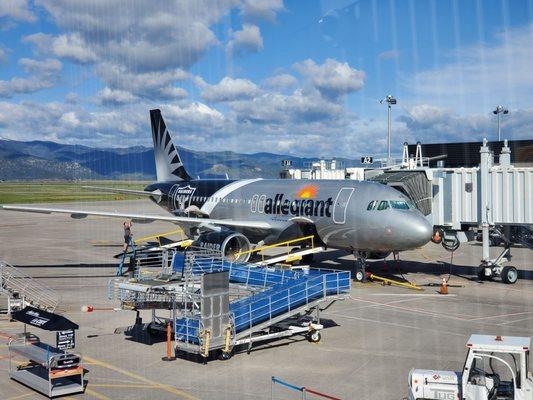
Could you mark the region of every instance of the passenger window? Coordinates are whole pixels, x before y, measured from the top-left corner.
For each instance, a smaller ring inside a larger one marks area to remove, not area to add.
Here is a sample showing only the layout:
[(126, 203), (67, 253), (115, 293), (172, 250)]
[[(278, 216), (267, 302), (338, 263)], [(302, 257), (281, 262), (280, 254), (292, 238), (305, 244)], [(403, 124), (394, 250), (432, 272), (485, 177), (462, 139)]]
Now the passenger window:
[(378, 208), (376, 209), (381, 210), (385, 210), (389, 208), (389, 204), (388, 201), (381, 201), (379, 204)]
[(368, 204), (367, 209), (367, 210), (371, 210), (374, 209), (376, 202), (377, 201), (372, 201)]

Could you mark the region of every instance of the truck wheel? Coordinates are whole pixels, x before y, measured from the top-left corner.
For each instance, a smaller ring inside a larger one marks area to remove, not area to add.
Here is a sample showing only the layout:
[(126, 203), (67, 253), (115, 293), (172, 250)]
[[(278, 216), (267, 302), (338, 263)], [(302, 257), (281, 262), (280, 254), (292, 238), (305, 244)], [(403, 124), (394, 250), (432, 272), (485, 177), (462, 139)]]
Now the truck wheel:
[(313, 343), (317, 343), (320, 342), (321, 338), (321, 334), (319, 331), (315, 330), (308, 335), (308, 340)]
[(503, 268), (501, 275), (502, 281), (507, 284), (515, 284), (518, 279), (518, 273), (517, 269), (513, 266), (507, 266)]

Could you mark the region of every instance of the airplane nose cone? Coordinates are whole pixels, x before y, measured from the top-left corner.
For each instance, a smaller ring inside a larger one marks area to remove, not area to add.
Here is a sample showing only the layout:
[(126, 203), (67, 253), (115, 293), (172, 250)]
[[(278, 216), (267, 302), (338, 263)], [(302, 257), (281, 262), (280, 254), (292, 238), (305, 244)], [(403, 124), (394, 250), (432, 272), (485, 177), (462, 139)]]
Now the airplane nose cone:
[(411, 240), (414, 248), (423, 246), (430, 241), (433, 232), (433, 228), (431, 224), (427, 221), (425, 217), (421, 216), (416, 216), (411, 222)]
[(395, 226), (393, 238), (394, 244), (390, 244), (398, 250), (408, 250), (423, 246), (424, 245), (431, 240), (433, 230), (432, 226), (421, 213), (415, 213), (408, 215), (404, 215), (402, 219), (398, 220), (398, 224)]

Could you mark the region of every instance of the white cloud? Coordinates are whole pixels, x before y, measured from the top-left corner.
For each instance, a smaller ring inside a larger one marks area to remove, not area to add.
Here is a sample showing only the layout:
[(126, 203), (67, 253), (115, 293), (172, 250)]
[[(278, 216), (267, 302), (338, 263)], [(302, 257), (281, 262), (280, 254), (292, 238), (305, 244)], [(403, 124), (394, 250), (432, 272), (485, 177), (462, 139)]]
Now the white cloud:
[(224, 117), (222, 113), (200, 102), (195, 102), (186, 106), (168, 105), (165, 108), (165, 117), (167, 114), (170, 120), (176, 119), (180, 121), (178, 126), (182, 127), (187, 126), (192, 129), (196, 130), (204, 128), (207, 126), (213, 126), (211, 127), (220, 126), (224, 121)]
[(430, 98), (432, 103), (441, 107), (458, 109), (463, 113), (472, 113), (487, 112), (497, 104), (502, 103), (509, 107), (519, 107), (530, 102), (533, 89), (533, 58), (531, 54), (531, 44), (533, 40), (533, 27), (530, 25), (525, 27), (508, 31), (497, 36), (495, 44), (478, 44), (461, 48), (453, 52), (443, 55), (449, 61), (436, 68), (421, 71), (409, 78), (404, 80), (403, 85), (414, 102), (427, 102)]
[(177, 100), (186, 98), (188, 94), (186, 90), (180, 87), (172, 86), (169, 86), (161, 88), (160, 93), (162, 98), (171, 99), (175, 99)]
[(107, 87), (98, 92), (97, 98), (100, 103), (104, 105), (120, 105), (130, 103), (136, 100), (136, 97), (129, 92), (117, 89), (114, 90)]
[(381, 60), (386, 60), (395, 59), (399, 58), (400, 52), (394, 49), (391, 50), (385, 51), (384, 51), (378, 54), (378, 58)]
[(245, 18), (258, 19), (266, 19), (271, 21), (275, 20), (276, 14), (284, 9), (283, 0), (244, 0), (241, 9), (242, 13)]
[(0, 17), (4, 17), (11, 18), (18, 21), (25, 22), (32, 22), (36, 20), (35, 15), (30, 11), (29, 2), (28, 0), (2, 0), (0, 3)]
[[(293, 94), (287, 95), (276, 93), (264, 93), (252, 99), (231, 103), (230, 107), (239, 121), (250, 121), (258, 124), (281, 125), (292, 123), (299, 124), (325, 120), (342, 119), (345, 110), (342, 105), (326, 100), (316, 92), (309, 92), (301, 90), (296, 90)], [(286, 130), (290, 130), (289, 126), (285, 126)]]
[(281, 90), (279, 89), (284, 89), (289, 88), (293, 86), (298, 82), (296, 78), (289, 74), (280, 74), (264, 79), (264, 85), (271, 88)]
[(232, 32), (230, 40), (228, 44), (228, 51), (237, 54), (241, 54), (247, 52), (256, 52), (260, 51), (263, 47), (263, 40), (259, 28), (255, 25), (248, 24), (244, 24), (242, 30)]
[(67, 112), (62, 115), (59, 120), (60, 123), (68, 128), (75, 128), (79, 126), (80, 122), (76, 114), (77, 113), (70, 111), (72, 112)]
[[(490, 113), (461, 115), (457, 111), (426, 104), (420, 104), (408, 108), (405, 114), (396, 119), (405, 127), (404, 133), (405, 139), (411, 142), (421, 141), (423, 143), (435, 143), (451, 141), (480, 141), (484, 138), (491, 140), (497, 140), (496, 118)], [(533, 109), (520, 109), (518, 110), (511, 110), (511, 114), (506, 118), (502, 120), (502, 130), (504, 138), (513, 139), (527, 139), (531, 137), (530, 127), (533, 123)]]
[(365, 76), (364, 72), (353, 68), (346, 62), (342, 63), (336, 60), (328, 58), (323, 64), (319, 65), (315, 61), (308, 59), (302, 62), (294, 64), (294, 68), (312, 83), (314, 87), (318, 89), (324, 96), (335, 98), (359, 90), (363, 87)]
[(41, 33), (37, 33), (23, 37), (23, 41), (31, 43), (35, 46), (37, 51), (41, 54), (49, 54), (51, 52), (57, 57), (64, 58), (80, 64), (87, 64), (96, 62), (98, 59), (94, 52), (80, 36), (79, 34), (61, 35), (57, 36)]
[(252, 98), (260, 91), (256, 84), (246, 79), (236, 79), (228, 77), (224, 77), (217, 85), (211, 85), (204, 83), (201, 80), (200, 86), (202, 89), (202, 98), (211, 102), (225, 102)]
[(61, 62), (55, 59), (39, 60), (25, 58), (19, 59), (19, 65), (30, 75), (26, 78), (14, 77), (8, 80), (0, 80), (0, 97), (9, 98), (16, 94), (25, 94), (34, 92), (54, 86), (59, 79), (59, 74), (62, 68)]
[(115, 64), (121, 68), (139, 72), (148, 71), (159, 71), (178, 67), (187, 68), (194, 64), (212, 44), (216, 44), (217, 40), (209, 26), (220, 21), (237, 2), (230, 0), (217, 1), (215, 5), (210, 0), (198, 0), (190, 2), (177, 2), (169, 0), (158, 1), (155, 8), (153, 2), (136, 2), (132, 5), (130, 0), (100, 1), (90, 7), (85, 0), (35, 0), (36, 4), (44, 7), (58, 26), (65, 31), (65, 35), (69, 38), (65, 44), (71, 47), (80, 42), (86, 44), (89, 50), (104, 62)]
[(96, 71), (104, 83), (112, 89), (129, 92), (134, 96), (143, 97), (152, 99), (157, 98), (181, 98), (186, 96), (186, 92), (182, 89), (174, 87), (175, 83), (189, 78), (190, 74), (179, 68), (163, 71), (144, 72), (138, 73), (128, 71), (126, 68), (113, 64), (102, 63), (97, 66)]
[(26, 58), (19, 59), (19, 63), (24, 69), (27, 73), (34, 74), (38, 76), (47, 76), (56, 74), (60, 71), (62, 67), (62, 63), (55, 59), (38, 60)]

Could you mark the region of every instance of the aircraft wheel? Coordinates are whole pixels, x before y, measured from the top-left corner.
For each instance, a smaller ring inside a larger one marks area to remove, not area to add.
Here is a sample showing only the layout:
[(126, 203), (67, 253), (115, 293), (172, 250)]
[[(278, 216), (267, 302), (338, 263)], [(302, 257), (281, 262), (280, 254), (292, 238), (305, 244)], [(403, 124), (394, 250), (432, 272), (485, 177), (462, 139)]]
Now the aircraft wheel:
[(518, 278), (518, 273), (517, 269), (513, 266), (507, 266), (503, 268), (501, 275), (502, 281), (507, 284), (513, 284), (517, 282)]
[(487, 281), (492, 279), (493, 278), (493, 274), (491, 269), (491, 273), (489, 276), (485, 275), (485, 267), (480, 267), (480, 268), (478, 271), (478, 276), (479, 280), (483, 281)]
[(308, 334), (308, 340), (313, 343), (317, 343), (320, 342), (321, 338), (321, 334), (320, 331), (315, 330)]
[(228, 360), (231, 358), (232, 358), (234, 352), (232, 348), (229, 352), (226, 352), (222, 350), (219, 351), (218, 355), (218, 359), (221, 360)]
[(355, 273), (354, 277), (355, 281), (359, 282), (363, 282), (365, 279), (365, 274), (363, 270), (358, 269)]

